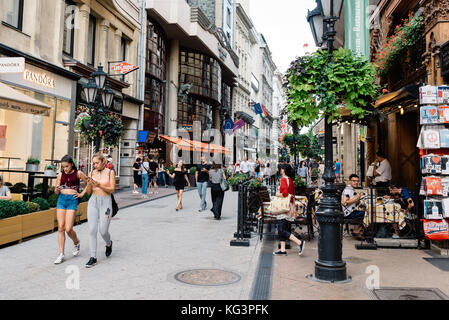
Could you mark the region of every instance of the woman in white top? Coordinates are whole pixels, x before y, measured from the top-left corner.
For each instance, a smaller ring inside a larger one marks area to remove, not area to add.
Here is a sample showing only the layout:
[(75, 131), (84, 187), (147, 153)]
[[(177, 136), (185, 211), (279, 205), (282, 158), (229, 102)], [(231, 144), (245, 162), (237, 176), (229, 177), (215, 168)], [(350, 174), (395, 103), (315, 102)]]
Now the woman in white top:
[(142, 178), (142, 198), (148, 198), (147, 193), (149, 182), (149, 177), (148, 172), (149, 174), (149, 158), (146, 156), (145, 156), (141, 166)]

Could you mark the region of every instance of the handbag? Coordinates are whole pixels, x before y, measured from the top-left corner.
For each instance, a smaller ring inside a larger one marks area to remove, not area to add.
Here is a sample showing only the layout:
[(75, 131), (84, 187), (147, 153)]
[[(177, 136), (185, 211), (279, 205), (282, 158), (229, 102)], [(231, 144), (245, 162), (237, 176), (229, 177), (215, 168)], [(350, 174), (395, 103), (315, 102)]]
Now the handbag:
[[(113, 194), (111, 194), (112, 206), (112, 217), (113, 217), (117, 214), (119, 210), (118, 206), (116, 202)], [(109, 171), (112, 172), (112, 171), (113, 170)]]
[(229, 190), (229, 185), (227, 181), (222, 177), (224, 176), (221, 176), (220, 186), (222, 191), (225, 192)]

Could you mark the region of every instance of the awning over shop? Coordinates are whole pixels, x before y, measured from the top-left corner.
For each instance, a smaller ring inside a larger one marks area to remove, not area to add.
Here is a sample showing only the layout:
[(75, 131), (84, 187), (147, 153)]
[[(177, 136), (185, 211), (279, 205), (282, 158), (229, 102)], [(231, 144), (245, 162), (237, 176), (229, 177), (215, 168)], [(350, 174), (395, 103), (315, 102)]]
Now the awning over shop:
[(375, 108), (382, 108), (396, 104), (404, 103), (408, 101), (418, 100), (419, 96), (419, 86), (416, 84), (410, 84), (394, 92), (389, 93), (380, 97), (375, 104)]
[(0, 82), (0, 108), (10, 110), (38, 115), (49, 116), (50, 114), (51, 107), (16, 90), (5, 84)]
[(233, 154), (228, 149), (222, 146), (214, 144), (210, 144), (198, 141), (182, 139), (178, 137), (172, 137), (161, 135), (159, 137), (164, 140), (174, 144), (177, 144), (179, 149), (182, 150), (196, 151), (205, 152), (214, 152), (226, 154)]
[(255, 122), (254, 118), (250, 115), (246, 113), (241, 111), (237, 111), (236, 114), (236, 116), (243, 120), (246, 123), (251, 125)]

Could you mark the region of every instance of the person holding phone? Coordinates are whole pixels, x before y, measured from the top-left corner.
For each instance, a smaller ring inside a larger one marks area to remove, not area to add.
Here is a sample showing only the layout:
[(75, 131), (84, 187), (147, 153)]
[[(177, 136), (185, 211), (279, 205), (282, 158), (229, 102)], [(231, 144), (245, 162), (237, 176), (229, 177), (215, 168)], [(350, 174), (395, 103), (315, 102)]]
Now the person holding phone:
[(111, 193), (112, 195), (115, 190), (115, 176), (114, 172), (106, 167), (107, 161), (103, 154), (97, 153), (92, 160), (94, 169), (89, 175), (90, 178), (88, 182), (87, 191), (93, 195), (89, 199), (87, 211), (90, 239), (90, 258), (85, 266), (89, 268), (97, 264), (97, 234), (99, 231), (106, 244), (106, 249), (105, 254), (108, 258), (112, 252), (112, 243), (111, 236), (109, 232), (109, 227), (112, 217), (112, 211), (113, 213)]
[(75, 219), (75, 215), (78, 207), (78, 198), (82, 198), (87, 191), (86, 187), (81, 194), (79, 192), (80, 180), (83, 180), (88, 185), (88, 180), (84, 173), (77, 170), (72, 157), (66, 155), (61, 160), (62, 171), (57, 176), (55, 188), (55, 194), (59, 194), (56, 210), (57, 211), (58, 231), (59, 254), (54, 263), (59, 264), (65, 260), (64, 250), (65, 246), (65, 232), (74, 241), (74, 247), (72, 253), (76, 257), (80, 251), (80, 242), (75, 231), (73, 229)]

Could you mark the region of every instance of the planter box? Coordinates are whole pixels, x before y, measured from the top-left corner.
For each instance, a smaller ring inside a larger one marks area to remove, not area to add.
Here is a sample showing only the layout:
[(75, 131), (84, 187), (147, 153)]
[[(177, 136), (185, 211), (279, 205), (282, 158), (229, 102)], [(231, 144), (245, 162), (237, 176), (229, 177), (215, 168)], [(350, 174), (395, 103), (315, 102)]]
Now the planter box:
[(78, 205), (78, 210), (77, 214), (81, 213), (80, 220), (81, 221), (86, 221), (87, 219), (87, 210), (88, 202), (83, 202)]
[(37, 164), (31, 164), (27, 163), (26, 166), (26, 171), (32, 171), (36, 172), (39, 171), (39, 165)]
[(0, 245), (20, 240), (22, 239), (22, 215), (18, 216), (2, 219), (0, 221)]
[(53, 230), (54, 226), (54, 222), (56, 214), (56, 208), (51, 208), (51, 209), (28, 214), (22, 216), (22, 238), (24, 238), (35, 235), (45, 232)]
[(233, 192), (237, 192), (238, 190), (238, 184), (234, 185), (232, 185), (230, 186)]
[(44, 170), (44, 176), (49, 177), (56, 177), (57, 175), (56, 171), (52, 170)]

